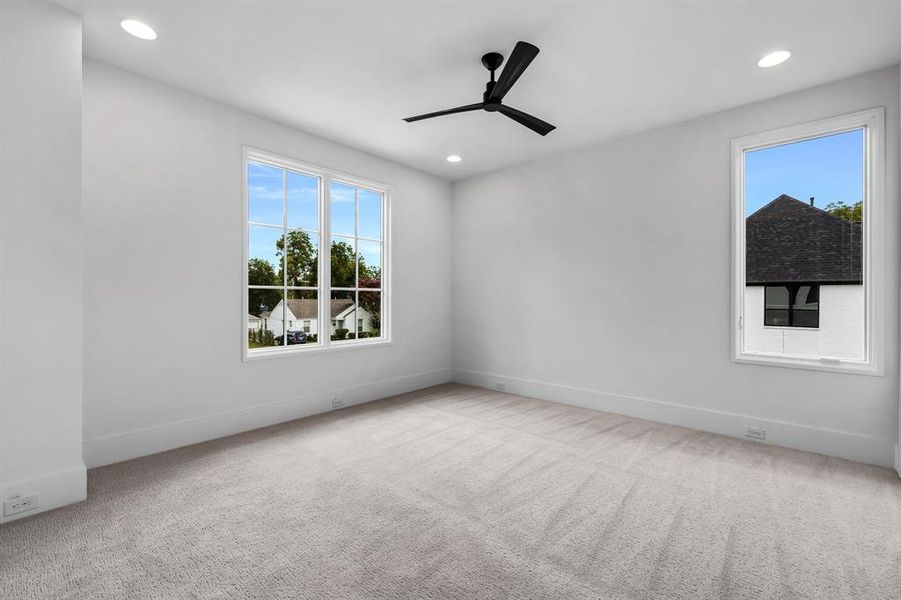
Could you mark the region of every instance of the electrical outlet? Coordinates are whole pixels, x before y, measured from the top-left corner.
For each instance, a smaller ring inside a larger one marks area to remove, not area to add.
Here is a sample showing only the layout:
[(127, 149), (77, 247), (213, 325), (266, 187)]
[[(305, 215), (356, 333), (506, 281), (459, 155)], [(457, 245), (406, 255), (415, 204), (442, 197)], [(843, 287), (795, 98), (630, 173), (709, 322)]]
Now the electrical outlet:
[(495, 390), (503, 392), (506, 391), (506, 387), (505, 383), (501, 382), (495, 382), (493, 386)]
[(339, 409), (345, 407), (345, 401), (336, 397), (332, 397), (332, 408), (335, 409)]
[(3, 504), (3, 513), (5, 517), (39, 508), (38, 497), (38, 493), (23, 496), (19, 495), (13, 496), (5, 500)]
[(766, 439), (766, 430), (760, 427), (748, 425), (746, 425), (744, 435), (751, 438), (755, 439), (764, 440)]

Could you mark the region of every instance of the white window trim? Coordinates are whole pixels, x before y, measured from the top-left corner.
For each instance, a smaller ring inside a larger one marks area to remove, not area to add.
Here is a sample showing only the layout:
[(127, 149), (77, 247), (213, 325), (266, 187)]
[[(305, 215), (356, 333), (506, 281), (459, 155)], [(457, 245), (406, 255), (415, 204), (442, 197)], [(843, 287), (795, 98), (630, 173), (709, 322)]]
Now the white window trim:
[[(243, 235), (241, 340), (243, 361), (250, 361), (299, 355), (388, 346), (392, 343), (391, 331), (392, 325), (390, 237), (392, 187), (381, 183), (316, 165), (301, 162), (279, 154), (247, 146), (242, 146), (242, 163)], [(320, 282), (318, 296), (317, 343), (256, 349), (251, 352), (247, 342), (248, 288), (248, 230), (249, 216), (247, 167), (248, 161), (258, 162), (289, 170), (306, 174), (319, 178), (320, 184), (318, 277)], [(381, 337), (376, 339), (331, 341), (330, 328), (331, 324), (330, 309), (331, 286), (322, 284), (330, 281), (330, 205), (328, 194), (332, 180), (381, 193), (383, 198), (381, 241), (382, 247), (381, 286), (382, 310)]]
[[(877, 108), (741, 137), (732, 141), (732, 303), (731, 322), (732, 362), (879, 376), (884, 374), (885, 335), (884, 326), (885, 238), (884, 207), (885, 107)], [(863, 260), (865, 307), (865, 359), (857, 360), (782, 355), (744, 351), (742, 322), (744, 313), (745, 263), (744, 192), (745, 188), (744, 153), (756, 149), (814, 138), (860, 128), (865, 131), (864, 218), (864, 237)]]

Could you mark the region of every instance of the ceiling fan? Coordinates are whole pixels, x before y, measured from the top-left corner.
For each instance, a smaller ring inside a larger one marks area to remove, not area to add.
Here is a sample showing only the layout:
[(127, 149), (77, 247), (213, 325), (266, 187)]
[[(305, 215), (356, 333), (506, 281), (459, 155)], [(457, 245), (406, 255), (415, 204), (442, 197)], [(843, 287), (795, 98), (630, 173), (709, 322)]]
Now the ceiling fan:
[(518, 41), (499, 78), (495, 82), (495, 72), (505, 60), (501, 53), (493, 52), (482, 55), (481, 62), (491, 73), (491, 78), (487, 83), (482, 102), (406, 118), (403, 121), (412, 122), (452, 114), (481, 110), (500, 113), (543, 136), (554, 130), (555, 126), (533, 116), (501, 103), (502, 99), (538, 54), (540, 49), (530, 43)]

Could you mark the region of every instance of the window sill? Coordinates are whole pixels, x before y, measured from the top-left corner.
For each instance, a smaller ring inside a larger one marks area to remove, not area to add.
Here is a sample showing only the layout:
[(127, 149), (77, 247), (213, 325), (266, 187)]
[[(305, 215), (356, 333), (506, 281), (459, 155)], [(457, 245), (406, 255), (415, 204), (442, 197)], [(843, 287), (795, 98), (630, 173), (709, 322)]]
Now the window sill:
[(773, 326), (765, 325), (762, 327), (766, 330), (778, 330), (801, 331), (818, 331), (821, 329), (818, 327), (804, 327), (782, 326)]
[(840, 373), (879, 376), (883, 375), (881, 368), (870, 362), (848, 359), (826, 359), (814, 357), (790, 356), (761, 353), (743, 353), (733, 356), (732, 363), (750, 364)]
[(364, 342), (333, 342), (328, 346), (322, 346), (317, 344), (301, 345), (297, 347), (266, 349), (260, 349), (252, 351), (245, 348), (243, 360), (245, 362), (276, 358), (282, 358), (303, 355), (330, 354), (336, 352), (358, 349), (384, 347), (392, 344), (390, 338)]

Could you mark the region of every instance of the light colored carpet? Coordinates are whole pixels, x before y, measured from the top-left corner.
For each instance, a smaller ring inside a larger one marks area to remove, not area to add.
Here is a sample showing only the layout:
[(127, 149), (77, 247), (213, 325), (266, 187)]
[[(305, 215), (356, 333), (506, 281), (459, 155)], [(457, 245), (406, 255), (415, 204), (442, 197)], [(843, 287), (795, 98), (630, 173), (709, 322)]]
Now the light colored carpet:
[(619, 416), (458, 385), (448, 385), (89, 471), (89, 501), (0, 527), (0, 598), (99, 598), (555, 598), (689, 599), (752, 598), (898, 598), (901, 593), (901, 481), (889, 470)]

